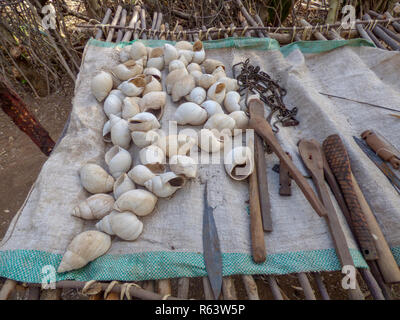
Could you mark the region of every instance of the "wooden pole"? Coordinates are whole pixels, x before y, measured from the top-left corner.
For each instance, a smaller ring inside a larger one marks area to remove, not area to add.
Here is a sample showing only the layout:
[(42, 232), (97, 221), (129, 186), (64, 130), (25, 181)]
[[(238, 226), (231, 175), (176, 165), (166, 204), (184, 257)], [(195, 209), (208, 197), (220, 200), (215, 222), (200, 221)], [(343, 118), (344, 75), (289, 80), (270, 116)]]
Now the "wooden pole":
[[(129, 27), (134, 28), (138, 20), (140, 8), (140, 6), (135, 6), (134, 9), (132, 17), (129, 24)], [(122, 40), (122, 42), (127, 42), (131, 40), (133, 30), (127, 30)]]
[(11, 279), (7, 279), (2, 287), (0, 291), (0, 301), (3, 300), (7, 300), (10, 295), (15, 288), (16, 286), (16, 281)]

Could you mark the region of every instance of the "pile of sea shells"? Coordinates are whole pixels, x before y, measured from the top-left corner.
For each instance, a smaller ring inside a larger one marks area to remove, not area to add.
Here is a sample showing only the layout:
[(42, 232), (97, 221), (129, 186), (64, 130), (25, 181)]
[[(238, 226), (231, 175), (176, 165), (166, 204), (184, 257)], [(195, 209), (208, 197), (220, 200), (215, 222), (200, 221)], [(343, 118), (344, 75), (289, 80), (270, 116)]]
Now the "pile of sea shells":
[[(193, 44), (186, 41), (179, 41), (174, 45), (166, 44), (162, 47), (153, 48), (147, 47), (140, 41), (136, 41), (120, 50), (120, 64), (108, 70), (102, 70), (91, 80), (91, 91), (98, 102), (103, 102), (103, 109), (108, 118), (103, 128), (103, 139), (113, 145), (105, 154), (105, 162), (108, 167), (107, 171), (98, 164), (87, 163), (79, 171), (82, 186), (92, 195), (74, 209), (72, 215), (81, 219), (100, 221), (95, 225), (98, 231), (90, 230), (77, 235), (69, 245), (57, 272), (64, 272), (80, 268), (107, 252), (111, 246), (111, 236), (115, 235), (122, 240), (133, 241), (139, 237), (143, 229), (143, 224), (138, 217), (146, 216), (153, 211), (159, 198), (168, 198), (185, 185), (186, 181), (197, 177), (197, 162), (187, 154), (196, 144), (200, 150), (210, 153), (218, 152), (224, 149), (224, 135), (232, 136), (247, 128), (249, 119), (241, 106), (237, 80), (226, 76), (224, 63), (214, 59), (207, 59), (202, 41), (197, 41)], [(250, 147), (238, 146), (229, 151), (225, 157), (225, 168), (229, 176), (236, 181), (246, 179), (252, 172), (255, 165)], [(182, 134), (172, 135), (165, 135), (161, 129), (160, 120), (163, 116), (168, 93), (174, 102), (185, 100), (175, 111), (174, 118), (179, 125), (203, 126), (196, 137)], [(140, 164), (132, 167), (133, 160), (129, 148), (132, 142), (140, 148), (139, 155)], [(165, 67), (168, 72), (165, 81), (165, 92), (162, 83), (162, 71)], [(236, 173), (236, 167), (247, 168), (245, 172)], [(166, 161), (167, 157), (170, 171), (166, 171)], [(222, 104), (228, 113), (223, 112)]]

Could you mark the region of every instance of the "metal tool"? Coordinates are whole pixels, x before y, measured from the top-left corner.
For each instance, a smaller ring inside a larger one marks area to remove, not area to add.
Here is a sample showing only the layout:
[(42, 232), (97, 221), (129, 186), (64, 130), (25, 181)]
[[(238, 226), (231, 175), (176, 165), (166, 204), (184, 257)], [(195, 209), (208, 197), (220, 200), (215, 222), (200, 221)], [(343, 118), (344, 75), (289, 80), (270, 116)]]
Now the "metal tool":
[(364, 152), (375, 164), (383, 173), (391, 183), (394, 187), (396, 191), (400, 194), (400, 180), (397, 176), (386, 163), (369, 148), (364, 141), (355, 136), (353, 136), (353, 138), (358, 145)]
[(213, 214), (213, 209), (208, 203), (207, 182), (204, 193), (204, 203), (203, 226), (203, 249), (204, 259), (209, 281), (216, 301), (220, 296), (222, 285), (222, 256), (220, 248), (220, 244), (217, 230)]

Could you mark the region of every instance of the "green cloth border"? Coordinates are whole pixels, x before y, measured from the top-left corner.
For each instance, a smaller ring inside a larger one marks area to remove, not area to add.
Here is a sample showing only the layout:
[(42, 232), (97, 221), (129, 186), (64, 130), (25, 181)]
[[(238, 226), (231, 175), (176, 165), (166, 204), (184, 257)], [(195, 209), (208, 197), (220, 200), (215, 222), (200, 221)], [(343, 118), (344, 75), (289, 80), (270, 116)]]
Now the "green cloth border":
[[(144, 280), (183, 277), (201, 277), (206, 275), (203, 255), (199, 253), (187, 252), (147, 252), (123, 255), (105, 255), (93, 261), (81, 269), (57, 275), (57, 281), (64, 280), (76, 280), (80, 281), (97, 280), (104, 280), (139, 281)], [(250, 254), (236, 253), (223, 253), (223, 272), (225, 276), (237, 274), (286, 274), (300, 272), (334, 271), (340, 270), (341, 266), (334, 249), (324, 249), (326, 250), (303, 251), (268, 255), (266, 261), (262, 264), (255, 264)], [(320, 41), (300, 41), (281, 47), (276, 40), (268, 38), (226, 38), (226, 39), (207, 41), (203, 41), (205, 49), (235, 48), (239, 49), (243, 48), (261, 50), (280, 50), (285, 57), (296, 49), (304, 53), (321, 53), (345, 46), (361, 47), (359, 46), (375, 47), (374, 44), (363, 39)], [(0, 251), (0, 276), (24, 282), (39, 283), (43, 277), (42, 268), (47, 265), (52, 265), (56, 270), (62, 258), (62, 255), (35, 250), (14, 250), (12, 251)], [(100, 47), (123, 47), (133, 42), (122, 42), (118, 44), (90, 39), (88, 45)], [(350, 249), (356, 267), (363, 268), (369, 268), (358, 249)], [(163, 40), (142, 40), (147, 46), (155, 47), (174, 42)], [(400, 246), (392, 250), (398, 264), (400, 264)]]

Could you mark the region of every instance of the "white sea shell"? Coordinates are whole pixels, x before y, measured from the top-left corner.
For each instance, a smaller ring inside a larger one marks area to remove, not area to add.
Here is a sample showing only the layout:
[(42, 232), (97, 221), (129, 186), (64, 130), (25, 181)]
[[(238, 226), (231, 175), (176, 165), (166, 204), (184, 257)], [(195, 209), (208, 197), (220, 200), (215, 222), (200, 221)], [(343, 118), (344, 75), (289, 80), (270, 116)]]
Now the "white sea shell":
[(137, 165), (131, 169), (128, 173), (128, 177), (137, 184), (143, 186), (145, 182), (153, 178), (155, 175), (149, 168), (143, 165)]
[(187, 67), (187, 71), (190, 73), (194, 71), (199, 71), (201, 72), (202, 70), (199, 64), (197, 63), (192, 63), (194, 62), (190, 63)]
[(215, 59), (207, 59), (203, 61), (202, 66), (203, 66), (206, 73), (210, 74), (214, 72), (215, 70), (216, 69), (221, 66), (224, 70), (225, 68), (224, 64), (220, 61)]
[(92, 93), (99, 102), (103, 101), (106, 98), (113, 87), (113, 80), (112, 75), (108, 72), (102, 71), (99, 73), (92, 79), (91, 84), (91, 89)]
[[(180, 50), (178, 51), (179, 55), (179, 59), (184, 63), (186, 67), (192, 61), (194, 52), (190, 50)], [(182, 59), (183, 57), (184, 59), (184, 60)]]
[(207, 90), (208, 89), (216, 82), (216, 78), (212, 75), (208, 74), (203, 74), (199, 77), (198, 84), (198, 85), (202, 87)]
[(201, 71), (195, 70), (191, 72), (190, 73), (195, 80), (195, 83), (197, 87), (201, 87), (199, 83), (199, 81), (201, 77), (204, 74)]
[(162, 75), (161, 71), (156, 68), (152, 67), (144, 69), (143, 74), (146, 75), (150, 75), (154, 77), (159, 81), (161, 81), (162, 77)]
[(198, 144), (199, 148), (206, 152), (212, 153), (220, 151), (223, 148), (224, 144), (223, 140), (219, 139), (213, 132), (212, 130), (207, 129), (203, 129), (198, 132)]
[(228, 115), (219, 113), (216, 113), (208, 119), (204, 126), (205, 129), (215, 129), (220, 132), (228, 131), (232, 131), (235, 127), (236, 123), (235, 120)]
[(181, 69), (177, 69), (169, 73), (165, 81), (166, 89), (168, 94), (171, 94), (172, 89), (176, 82), (180, 79), (189, 74), (188, 73), (186, 69), (187, 68)]
[(188, 178), (195, 178), (197, 175), (197, 165), (196, 161), (192, 158), (188, 156), (178, 154), (171, 157), (170, 156), (169, 163), (170, 167), (173, 172), (178, 175), (183, 175)]
[(127, 120), (125, 120), (111, 114), (110, 116), (111, 124), (111, 140), (114, 145), (117, 145), (125, 149), (128, 149), (130, 144), (131, 138), (128, 124)]
[(235, 124), (235, 129), (239, 129), (243, 130), (248, 128), (249, 119), (245, 112), (243, 111), (235, 111), (229, 114), (229, 116), (235, 120), (236, 126)]
[(184, 125), (188, 124), (195, 125), (200, 125), (204, 123), (207, 119), (208, 116), (206, 111), (198, 105), (192, 102), (187, 102), (182, 104), (177, 108), (177, 109), (174, 116), (179, 125)]
[(232, 113), (232, 112), (241, 110), (241, 108), (239, 104), (239, 102), (241, 98), (239, 93), (234, 91), (231, 91), (227, 93), (224, 100), (224, 106), (228, 113)]
[(143, 71), (143, 66), (142, 61), (138, 62), (134, 60), (129, 60), (119, 65), (118, 65), (112, 69), (112, 71), (120, 80), (124, 81), (134, 77), (142, 73)]
[(126, 96), (134, 97), (138, 96), (143, 92), (146, 85), (146, 81), (145, 81), (144, 77), (137, 76), (137, 77), (128, 80), (121, 83), (118, 87), (118, 89), (122, 91)]
[(224, 100), (226, 91), (225, 84), (218, 82), (216, 82), (208, 89), (207, 94), (207, 99), (213, 100), (219, 103), (220, 104), (222, 104)]
[(160, 173), (165, 171), (165, 164), (166, 162), (165, 155), (162, 149), (157, 146), (153, 145), (144, 148), (140, 150), (139, 154), (140, 162), (147, 167), (152, 171), (156, 173)]
[(58, 273), (79, 269), (86, 265), (90, 262), (101, 256), (107, 252), (111, 246), (111, 240), (110, 236), (104, 233), (97, 231), (92, 230), (81, 233), (75, 237), (68, 246), (66, 251), (63, 256), (62, 260), (57, 270)]
[(187, 155), (191, 149), (196, 143), (195, 139), (187, 135), (183, 134), (176, 135), (170, 135), (161, 137), (153, 144), (155, 145), (163, 150), (164, 154), (169, 158), (177, 154), (182, 155)]
[(140, 112), (139, 102), (141, 98), (137, 97), (127, 97), (123, 100), (122, 113), (122, 118), (126, 120), (134, 116)]
[(182, 188), (185, 183), (185, 178), (181, 176), (177, 176), (174, 172), (167, 172), (156, 176), (149, 180), (144, 183), (145, 187), (159, 197), (169, 197), (179, 189)]
[(194, 53), (193, 56), (193, 62), (200, 64), (204, 61), (205, 57), (205, 51), (203, 45), (203, 43), (199, 40), (198, 40), (194, 43), (193, 48)]
[(121, 49), (120, 54), (120, 62), (123, 63), (131, 59), (130, 50), (131, 50), (131, 46), (129, 45), (130, 46), (126, 46)]
[(212, 73), (212, 74), (216, 79), (218, 81), (222, 78), (226, 78), (226, 76), (225, 69), (221, 66), (217, 67)]
[(91, 163), (87, 163), (80, 169), (79, 173), (82, 186), (89, 192), (93, 194), (100, 193), (106, 193), (111, 192), (114, 184), (114, 178), (108, 174), (103, 168), (96, 164)]
[(117, 178), (130, 169), (132, 163), (132, 159), (130, 153), (126, 150), (117, 145), (116, 145), (106, 152), (105, 157), (105, 161), (109, 168), (110, 173), (115, 179)]
[(158, 130), (151, 130), (147, 131), (132, 131), (131, 134), (132, 140), (136, 146), (140, 147), (138, 148), (143, 148), (148, 146), (152, 144), (156, 141), (161, 137), (161, 135)]
[(114, 203), (114, 199), (111, 195), (105, 194), (95, 194), (86, 199), (73, 209), (72, 216), (78, 217), (86, 220), (101, 219), (108, 214), (113, 210)]
[(150, 53), (149, 58), (147, 62), (147, 67), (150, 68), (154, 67), (155, 68), (159, 70), (161, 70), (165, 67), (164, 66), (163, 48), (157, 47), (159, 48), (153, 48)]
[(135, 189), (124, 193), (119, 197), (115, 203), (114, 208), (118, 211), (122, 212), (125, 211), (129, 211), (139, 216), (145, 216), (151, 213), (154, 209), (157, 202), (157, 197), (150, 192), (146, 190), (139, 189)]
[(225, 167), (226, 171), (232, 179), (237, 180), (244, 180), (253, 172), (254, 168), (254, 161), (252, 152), (249, 147), (241, 146), (234, 148), (227, 153), (224, 160)]
[(133, 181), (130, 179), (126, 173), (124, 173), (115, 181), (113, 189), (113, 193), (116, 200), (117, 199), (124, 193), (131, 190), (135, 189), (135, 185)]
[(164, 109), (166, 102), (166, 93), (162, 91), (153, 91), (144, 95), (140, 101), (140, 107), (142, 112), (148, 112), (154, 114), (158, 120), (161, 119), (162, 115), (163, 115)]
[(145, 132), (153, 129), (157, 129), (160, 128), (160, 124), (155, 115), (149, 112), (141, 112), (136, 115), (128, 120), (129, 125), (129, 129), (132, 131), (143, 131)]
[[(185, 56), (183, 55), (179, 55), (181, 56), (177, 59), (181, 62), (182, 62), (185, 67), (186, 68), (189, 63)], [(190, 60), (190, 57), (189, 58)]]
[(182, 40), (184, 41), (179, 41), (175, 44), (175, 48), (181, 50), (193, 50), (193, 46), (190, 42), (186, 41)]
[(199, 105), (205, 100), (207, 93), (204, 88), (200, 87), (195, 87), (190, 93), (190, 94), (185, 97), (186, 100), (190, 102), (193, 102)]
[(103, 129), (103, 141), (107, 142), (111, 142), (111, 120), (109, 120), (104, 124)]
[(221, 113), (223, 114), (224, 112), (220, 104), (217, 102), (213, 100), (205, 100), (200, 106), (206, 110), (208, 114), (209, 118), (210, 117), (217, 113)]
[(121, 117), (123, 101), (120, 99), (121, 95), (115, 92), (120, 90), (113, 90), (104, 101), (104, 106), (103, 108), (105, 113), (109, 118), (111, 114)]
[(178, 59), (174, 60), (169, 63), (169, 67), (168, 71), (171, 72), (177, 69), (184, 69), (185, 67), (185, 63), (180, 60), (176, 60)]
[(184, 76), (184, 77), (180, 79), (173, 85), (171, 93), (172, 93), (172, 101), (175, 102), (179, 101), (181, 98), (189, 94), (195, 87), (195, 82), (194, 78), (190, 75), (189, 74)]
[(132, 45), (128, 46), (130, 47), (130, 55), (133, 60), (137, 60), (143, 58), (141, 57), (147, 56), (147, 51), (146, 47), (143, 43), (139, 41), (135, 41)]
[(142, 93), (143, 96), (151, 92), (158, 92), (163, 90), (161, 83), (154, 77), (150, 75), (146, 76), (146, 85), (144, 90)]
[(166, 65), (169, 65), (171, 61), (178, 59), (178, 53), (177, 49), (173, 46), (169, 44), (165, 44), (164, 47), (164, 61)]
[(142, 232), (143, 228), (143, 224), (136, 216), (136, 215), (130, 212), (114, 212), (114, 213), (105, 217), (95, 225), (97, 229), (106, 233), (110, 235), (115, 235), (124, 240), (132, 241), (138, 238)]
[(226, 92), (236, 91), (240, 88), (239, 87), (238, 83), (236, 79), (230, 78), (225, 76), (218, 79), (217, 81), (225, 84), (226, 88)]

